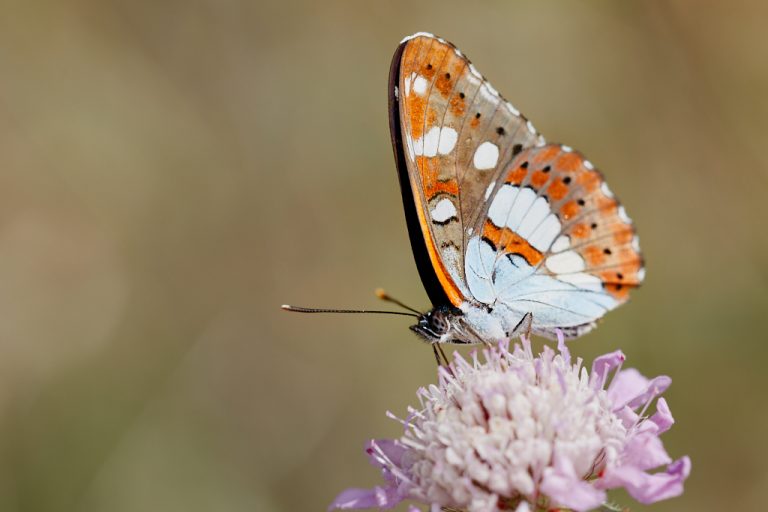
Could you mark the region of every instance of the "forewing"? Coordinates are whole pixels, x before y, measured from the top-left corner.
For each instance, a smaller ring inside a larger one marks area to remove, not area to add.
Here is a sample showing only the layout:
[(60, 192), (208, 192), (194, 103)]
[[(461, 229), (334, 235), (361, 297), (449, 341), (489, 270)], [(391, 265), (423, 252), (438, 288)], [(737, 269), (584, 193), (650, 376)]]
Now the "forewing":
[[(422, 279), (434, 304), (445, 298), (457, 307), (469, 294), (464, 269), (464, 254), (467, 240), (484, 209), (487, 189), (496, 180), (508, 161), (526, 148), (543, 144), (543, 139), (528, 121), (481, 76), (463, 54), (450, 43), (429, 34), (418, 34), (404, 40), (395, 55), (390, 78), (390, 122), (412, 243)], [(409, 218), (409, 208), (414, 208)]]
[(502, 179), (494, 185), (485, 215), (478, 227), (478, 234), (468, 244), (466, 270), (470, 292), (481, 302), (509, 309), (514, 318), (529, 312), (533, 313), (533, 331), (552, 337), (556, 328), (561, 328), (569, 335), (576, 336), (590, 329), (599, 317), (627, 300), (629, 289), (639, 286), (644, 277), (643, 262), (634, 225), (599, 173), (589, 161), (566, 146), (548, 145), (524, 150), (511, 161)]

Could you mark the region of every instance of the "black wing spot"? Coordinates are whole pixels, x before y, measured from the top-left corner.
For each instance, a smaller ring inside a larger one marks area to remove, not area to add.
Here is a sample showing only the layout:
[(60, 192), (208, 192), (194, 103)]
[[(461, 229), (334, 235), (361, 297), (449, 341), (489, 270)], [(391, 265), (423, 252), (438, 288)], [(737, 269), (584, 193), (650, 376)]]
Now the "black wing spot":
[(529, 165), (529, 163), (530, 162), (526, 161), (522, 163), (521, 163), (520, 167), (524, 169), (527, 169)]
[(500, 126), (496, 128), (496, 133), (500, 135), (504, 135), (506, 132), (504, 128)]
[(577, 201), (578, 205), (583, 206), (585, 205), (585, 203), (584, 199), (580, 199)]
[(613, 254), (612, 253), (611, 249), (610, 248), (606, 248), (603, 250), (604, 254), (609, 255)]
[(495, 251), (497, 250), (497, 247), (496, 246), (490, 238), (486, 237), (482, 237), (481, 240), (486, 243)]
[(617, 273), (616, 276), (619, 280), (622, 280), (623, 278), (623, 274), (621, 273)]
[(551, 168), (551, 166), (547, 165), (542, 170), (542, 172), (546, 173), (550, 172)]
[(596, 224), (598, 223), (592, 223), (591, 225), (591, 229), (596, 229), (598, 225)]
[(462, 92), (460, 92), (459, 95), (460, 98), (463, 99), (465, 98), (465, 94)]
[(451, 78), (451, 74), (450, 73), (446, 73), (445, 76), (446, 79), (450, 79)]
[(432, 223), (438, 225), (444, 226), (454, 221), (458, 221), (458, 217), (454, 216), (452, 216), (444, 221), (440, 221), (432, 219)]
[(515, 144), (512, 149), (512, 156), (516, 156), (518, 154), (522, 151), (522, 144)]
[(572, 179), (570, 176), (565, 176), (567, 177), (564, 177), (562, 181), (563, 181), (564, 184), (568, 184), (571, 183)]
[(432, 69), (432, 65), (430, 62), (427, 66), (427, 69), (430, 70)]
[(479, 112), (478, 111), (475, 115), (475, 118), (478, 119), (481, 117), (481, 113)]

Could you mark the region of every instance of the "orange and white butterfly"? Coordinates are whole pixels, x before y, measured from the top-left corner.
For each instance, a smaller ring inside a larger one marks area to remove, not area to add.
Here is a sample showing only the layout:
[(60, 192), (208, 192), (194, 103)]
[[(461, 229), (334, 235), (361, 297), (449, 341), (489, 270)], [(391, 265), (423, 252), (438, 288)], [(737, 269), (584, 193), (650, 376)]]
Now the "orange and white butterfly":
[(390, 73), (389, 92), (390, 127), (410, 239), (420, 276), (434, 307), (410, 328), (430, 343), (481, 343), (517, 335), (526, 330), (552, 338), (560, 328), (567, 337), (576, 337), (592, 329), (598, 319), (627, 300), (629, 289), (639, 286), (645, 275), (634, 225), (593, 164), (567, 146), (548, 143), (518, 110), (502, 98), (455, 46), (429, 33), (418, 33), (403, 40), (394, 55)]

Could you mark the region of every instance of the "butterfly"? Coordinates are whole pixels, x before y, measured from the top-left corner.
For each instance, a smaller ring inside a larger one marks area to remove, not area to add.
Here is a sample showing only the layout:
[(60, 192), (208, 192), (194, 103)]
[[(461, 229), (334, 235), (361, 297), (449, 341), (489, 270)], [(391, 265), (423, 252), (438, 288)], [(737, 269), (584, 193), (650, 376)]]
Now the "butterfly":
[(431, 33), (418, 33), (404, 39), (394, 53), (389, 80), (389, 116), (391, 135), (410, 240), (421, 280), (434, 308), (418, 316), (418, 323), (410, 328), (429, 343), (482, 343), (518, 335), (525, 331), (552, 338), (561, 330), (567, 338), (575, 338), (595, 328), (597, 319), (628, 300), (629, 289), (638, 287), (644, 279), (645, 270), (634, 225), (600, 173), (585, 156), (565, 145), (548, 143), (528, 119), (501, 96), (456, 47)]

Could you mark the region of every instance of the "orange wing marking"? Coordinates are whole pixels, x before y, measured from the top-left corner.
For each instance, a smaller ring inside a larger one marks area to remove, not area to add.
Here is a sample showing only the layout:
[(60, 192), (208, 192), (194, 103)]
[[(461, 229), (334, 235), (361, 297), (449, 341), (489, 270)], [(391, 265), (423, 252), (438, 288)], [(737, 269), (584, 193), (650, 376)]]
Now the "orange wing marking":
[[(483, 231), (483, 237), (493, 243), (497, 250), (505, 254), (520, 254), (532, 266), (538, 265), (543, 259), (542, 253), (529, 244), (527, 240), (508, 228), (500, 228), (494, 225), (490, 220), (486, 220)], [(504, 240), (503, 245), (499, 246), (502, 240)]]

